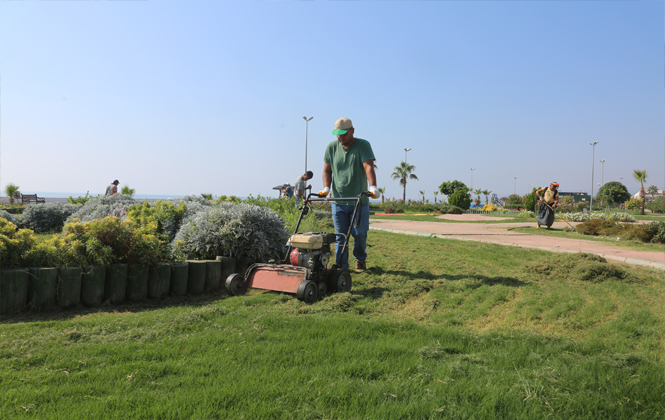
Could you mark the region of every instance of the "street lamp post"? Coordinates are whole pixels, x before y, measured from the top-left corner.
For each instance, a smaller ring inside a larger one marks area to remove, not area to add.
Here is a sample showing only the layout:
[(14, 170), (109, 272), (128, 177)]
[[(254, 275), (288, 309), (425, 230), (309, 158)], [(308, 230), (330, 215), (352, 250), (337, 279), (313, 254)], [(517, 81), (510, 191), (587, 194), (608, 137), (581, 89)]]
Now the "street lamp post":
[(404, 148), (405, 152), (405, 163), (407, 163), (407, 155), (408, 151), (413, 150), (410, 148)]
[(471, 189), (473, 189), (473, 171), (477, 168), (470, 168), (471, 170)]
[(516, 179), (518, 179), (518, 177), (514, 177), (514, 195), (516, 195)]
[(601, 180), (601, 185), (604, 185), (604, 165), (605, 159), (601, 159), (603, 160), (598, 161), (602, 163)]
[(590, 207), (590, 211), (592, 211), (593, 207), (593, 201), (594, 181), (594, 173), (595, 153), (595, 145), (598, 144), (598, 141), (594, 141), (593, 143), (589, 142), (587, 143), (592, 146), (593, 150), (592, 155), (592, 179), (591, 186)]
[(307, 172), (307, 152), (308, 134), (308, 122), (312, 120), (313, 118), (314, 117), (310, 117), (309, 120), (307, 117), (303, 116), (303, 118), (306, 122), (306, 139), (305, 158), (305, 172)]

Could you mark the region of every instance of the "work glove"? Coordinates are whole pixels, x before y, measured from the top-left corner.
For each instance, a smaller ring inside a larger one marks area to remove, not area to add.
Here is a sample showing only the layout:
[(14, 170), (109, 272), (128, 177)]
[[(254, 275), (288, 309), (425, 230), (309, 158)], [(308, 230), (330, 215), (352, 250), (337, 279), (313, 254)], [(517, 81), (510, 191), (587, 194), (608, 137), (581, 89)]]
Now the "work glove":
[(330, 189), (329, 187), (325, 187), (325, 188), (317, 194), (321, 197), (326, 197), (330, 193)]
[(372, 198), (375, 199), (376, 199), (380, 197), (380, 195), (376, 186), (370, 186), (370, 193), (372, 194)]

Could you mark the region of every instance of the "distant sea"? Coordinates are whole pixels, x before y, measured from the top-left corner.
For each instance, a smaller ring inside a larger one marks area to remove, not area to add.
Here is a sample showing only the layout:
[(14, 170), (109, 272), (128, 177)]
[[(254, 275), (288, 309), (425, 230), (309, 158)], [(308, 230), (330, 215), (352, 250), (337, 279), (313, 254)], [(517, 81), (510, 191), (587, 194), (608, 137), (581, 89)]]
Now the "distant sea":
[[(35, 193), (38, 197), (51, 198), (67, 198), (71, 196), (72, 198), (84, 197), (86, 193), (57, 192), (37, 192)], [(134, 194), (134, 198), (139, 199), (154, 199), (152, 200), (185, 197), (185, 195), (172, 194), (172, 195), (145, 194), (144, 194)], [(92, 196), (96, 196), (99, 194), (89, 194)]]

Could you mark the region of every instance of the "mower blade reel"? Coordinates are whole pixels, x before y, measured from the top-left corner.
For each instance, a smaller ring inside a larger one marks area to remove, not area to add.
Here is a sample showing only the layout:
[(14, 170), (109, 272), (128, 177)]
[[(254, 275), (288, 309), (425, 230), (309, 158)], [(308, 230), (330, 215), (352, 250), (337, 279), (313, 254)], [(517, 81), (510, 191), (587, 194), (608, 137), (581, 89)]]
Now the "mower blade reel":
[(299, 286), (306, 277), (306, 272), (292, 268), (290, 269), (286, 266), (274, 266), (272, 267), (259, 267), (254, 269), (247, 277), (247, 287), (259, 289), (269, 290), (296, 294)]

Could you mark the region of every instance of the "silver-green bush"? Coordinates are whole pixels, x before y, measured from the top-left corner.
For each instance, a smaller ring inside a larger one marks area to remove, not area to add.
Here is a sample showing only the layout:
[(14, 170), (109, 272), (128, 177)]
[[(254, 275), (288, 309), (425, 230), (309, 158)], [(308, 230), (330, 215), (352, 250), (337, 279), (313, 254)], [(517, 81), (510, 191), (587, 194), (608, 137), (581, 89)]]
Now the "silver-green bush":
[(0, 210), (0, 217), (1, 217), (14, 224), (17, 225), (17, 217), (14, 215), (10, 213), (5, 210)]
[(631, 214), (623, 212), (612, 213), (606, 212), (591, 212), (587, 213), (577, 212), (572, 213), (556, 214), (556, 218), (560, 220), (565, 220), (575, 222), (581, 222), (598, 219), (601, 220), (608, 220), (618, 222), (636, 222), (636, 219)]
[(79, 209), (81, 205), (54, 203), (47, 203), (43, 204), (28, 205), (22, 215), (22, 219), (21, 226), (32, 230), (36, 233), (42, 233), (60, 231), (63, 227), (67, 218)]
[(230, 256), (243, 259), (249, 262), (266, 262), (271, 259), (281, 258), (286, 250), (286, 245), (289, 235), (282, 219), (274, 212), (266, 208), (258, 206), (243, 204), (221, 203), (215, 206), (208, 207), (192, 216), (182, 227), (172, 243), (172, 250), (175, 258), (196, 259), (213, 259), (221, 255)]
[(129, 195), (117, 194), (110, 196), (95, 197), (90, 200), (77, 211), (69, 216), (66, 221), (67, 223), (77, 219), (84, 223), (98, 219), (102, 219), (108, 216), (114, 216), (124, 220), (128, 208), (134, 205), (142, 203), (142, 201), (131, 198)]

